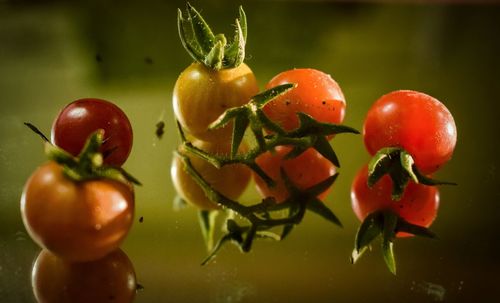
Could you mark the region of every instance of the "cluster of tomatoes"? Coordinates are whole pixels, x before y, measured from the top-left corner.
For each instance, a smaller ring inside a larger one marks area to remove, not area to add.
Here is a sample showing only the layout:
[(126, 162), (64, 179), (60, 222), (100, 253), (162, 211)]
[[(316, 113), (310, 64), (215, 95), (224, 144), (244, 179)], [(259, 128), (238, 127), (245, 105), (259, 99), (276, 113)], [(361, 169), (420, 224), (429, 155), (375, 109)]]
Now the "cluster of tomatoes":
[[(53, 123), (51, 133), (51, 142), (46, 138), (46, 152), (50, 160), (35, 170), (28, 180), (24, 188), (21, 200), (21, 213), (24, 224), (31, 238), (44, 249), (35, 262), (33, 270), (33, 284), (35, 295), (40, 302), (103, 302), (111, 297), (118, 296), (121, 302), (130, 302), (134, 296), (136, 287), (134, 270), (129, 260), (118, 248), (132, 227), (134, 211), (134, 192), (132, 183), (136, 181), (120, 167), (127, 159), (132, 147), (132, 130), (130, 122), (122, 110), (110, 102), (98, 99), (80, 99), (69, 104), (61, 110)], [(103, 291), (96, 292), (94, 285), (97, 277), (101, 279), (97, 288)]]
[[(195, 62), (182, 72), (175, 85), (173, 97), (173, 108), (181, 129), (183, 141), (189, 140), (195, 155), (184, 152), (185, 144), (179, 147), (180, 153), (189, 160), (196, 173), (189, 172), (180, 156), (176, 156), (171, 170), (173, 182), (181, 198), (203, 210), (220, 210), (224, 197), (235, 201), (248, 185), (251, 167), (257, 189), (264, 199), (279, 204), (289, 200), (291, 193), (291, 184), (299, 190), (311, 190), (322, 200), (330, 188), (321, 187), (322, 191), (317, 191), (318, 185), (336, 174), (336, 157), (325, 157), (331, 154), (320, 147), (322, 143), (303, 148), (298, 139), (303, 127), (303, 116), (314, 121), (315, 125), (339, 125), (344, 119), (346, 102), (340, 87), (329, 75), (314, 69), (293, 69), (278, 74), (266, 84), (268, 90), (287, 84), (294, 84), (293, 88), (270, 98), (260, 110), (257, 99), (267, 92), (259, 94), (254, 74), (243, 61), (246, 35), (246, 19), (241, 8), (234, 40), (229, 44), (222, 35), (214, 35), (199, 13), (188, 4), (185, 18), (180, 10), (178, 22), (181, 41)], [(451, 158), (456, 141), (456, 127), (449, 111), (436, 99), (420, 92), (400, 90), (384, 95), (369, 110), (363, 129), (365, 146), (373, 157), (371, 162), (360, 170), (353, 181), (351, 193), (353, 210), (362, 223), (358, 232), (353, 257), (355, 262), (378, 235), (382, 235), (384, 256), (391, 271), (396, 272), (392, 246), (393, 238), (413, 235), (432, 236), (428, 228), (436, 216), (439, 202), (439, 192), (434, 185), (446, 183), (431, 179), (430, 175)], [(251, 157), (236, 156), (249, 150), (245, 143), (241, 144), (247, 126), (254, 133), (258, 148), (250, 150)], [(289, 140), (270, 146), (265, 143), (280, 137), (282, 133)], [(324, 133), (323, 140), (331, 140), (333, 135)], [(317, 134), (322, 135), (324, 129), (316, 128)], [(237, 119), (228, 124), (228, 117)], [(239, 116), (245, 109), (248, 115)], [(239, 207), (228, 207), (238, 212)], [(217, 165), (225, 161), (226, 165)], [(240, 209), (243, 213), (249, 209)]]
[(453, 117), (446, 107), (436, 99), (421, 92), (406, 90), (401, 90), (386, 94), (376, 101), (369, 110), (363, 126), (364, 143), (368, 151), (374, 158), (358, 172), (353, 182), (351, 192), (352, 207), (356, 215), (363, 223), (358, 232), (353, 258), (355, 261), (378, 233), (383, 236), (383, 251), (386, 262), (390, 270), (395, 273), (396, 268), (392, 248), (392, 242), (395, 237), (406, 237), (414, 235), (433, 237), (432, 233), (426, 229), (436, 218), (439, 205), (439, 191), (434, 185), (442, 183), (427, 176), (435, 172), (451, 158), (456, 143), (457, 133)]

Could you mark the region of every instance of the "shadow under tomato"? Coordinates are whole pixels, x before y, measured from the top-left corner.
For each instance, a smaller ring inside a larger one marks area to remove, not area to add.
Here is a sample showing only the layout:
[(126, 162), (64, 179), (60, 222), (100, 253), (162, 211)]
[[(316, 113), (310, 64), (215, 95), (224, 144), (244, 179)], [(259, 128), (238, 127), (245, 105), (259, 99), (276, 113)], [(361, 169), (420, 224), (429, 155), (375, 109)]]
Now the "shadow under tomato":
[(42, 250), (34, 262), (32, 272), (32, 284), (34, 296), (39, 303), (73, 303), (86, 302), (84, 303), (116, 302), (125, 303), (133, 301), (137, 287), (136, 278), (133, 266), (127, 255), (119, 249), (100, 259), (92, 262), (72, 263), (64, 260), (54, 255), (46, 250)]

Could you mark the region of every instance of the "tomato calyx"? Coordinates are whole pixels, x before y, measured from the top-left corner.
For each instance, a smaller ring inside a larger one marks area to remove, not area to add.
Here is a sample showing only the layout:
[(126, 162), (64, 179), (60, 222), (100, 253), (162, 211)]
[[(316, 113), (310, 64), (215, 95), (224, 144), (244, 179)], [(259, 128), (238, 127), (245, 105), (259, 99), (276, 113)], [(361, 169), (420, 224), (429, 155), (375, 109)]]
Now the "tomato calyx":
[(422, 237), (435, 239), (437, 236), (427, 228), (410, 223), (391, 210), (380, 210), (372, 213), (365, 218), (358, 229), (355, 239), (354, 249), (351, 256), (351, 263), (355, 264), (359, 259), (369, 248), (375, 239), (381, 236), (382, 239), (381, 244), (384, 260), (390, 272), (396, 275), (396, 264), (393, 246), (394, 241), (398, 232), (403, 232)]
[(191, 4), (187, 3), (186, 8), (186, 17), (184, 17), (182, 12), (179, 8), (177, 20), (179, 36), (183, 46), (190, 56), (195, 60), (214, 70), (233, 68), (238, 66), (245, 60), (245, 48), (247, 36), (247, 25), (245, 12), (241, 6), (239, 8), (239, 16), (236, 20), (236, 30), (232, 41), (228, 42), (224, 34), (220, 34), (214, 35), (211, 29), (201, 15)]
[(368, 185), (370, 188), (382, 178), (386, 173), (390, 176), (393, 182), (392, 195), (392, 200), (396, 201), (400, 200), (410, 180), (414, 182), (429, 186), (444, 185), (456, 185), (456, 183), (433, 179), (422, 174), (416, 166), (413, 158), (407, 151), (402, 148), (396, 147), (387, 147), (381, 149), (373, 156), (368, 165)]
[(53, 145), (49, 142), (45, 142), (45, 152), (48, 158), (63, 166), (63, 172), (65, 176), (77, 182), (95, 179), (109, 179), (128, 184), (129, 182), (137, 185), (141, 185), (140, 181), (139, 181), (120, 167), (116, 167), (103, 165), (103, 155), (99, 150), (99, 149), (103, 143), (104, 131), (101, 129), (90, 135), (86, 142), (84, 147), (78, 157), (73, 156), (64, 150)]
[[(318, 122), (305, 113), (298, 113), (300, 124), (296, 130), (286, 131), (268, 118), (263, 112), (263, 108), (268, 102), (294, 88), (295, 84), (283, 84), (267, 90), (253, 97), (247, 104), (227, 110), (215, 121), (208, 127), (214, 129), (222, 127), (234, 120), (230, 157), (212, 155), (197, 148), (187, 141), (179, 124), (178, 127), (182, 142), (185, 149), (209, 162), (218, 168), (229, 164), (240, 163), (246, 165), (262, 178), (268, 186), (273, 187), (276, 183), (256, 164), (255, 159), (260, 155), (282, 145), (290, 145), (294, 148), (286, 155), (286, 159), (297, 157), (309, 148), (313, 148), (336, 166), (341, 167), (338, 158), (326, 137), (333, 134), (348, 133), (360, 134), (357, 130), (347, 126)], [(256, 146), (243, 155), (237, 153), (248, 127), (256, 140)], [(265, 136), (264, 130), (274, 132)]]

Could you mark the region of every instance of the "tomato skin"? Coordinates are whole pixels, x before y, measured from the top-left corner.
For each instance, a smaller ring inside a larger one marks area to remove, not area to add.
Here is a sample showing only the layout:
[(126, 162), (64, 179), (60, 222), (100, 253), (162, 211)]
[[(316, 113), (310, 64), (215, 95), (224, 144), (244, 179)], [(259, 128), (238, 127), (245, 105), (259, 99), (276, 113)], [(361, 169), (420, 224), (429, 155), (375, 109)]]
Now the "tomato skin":
[[(276, 186), (272, 188), (268, 187), (264, 180), (254, 173), (257, 190), (262, 197), (274, 197), (279, 204), (288, 198), (289, 194), (281, 177), (280, 168), (283, 166), (285, 172), (293, 183), (300, 189), (306, 189), (318, 183), (335, 174), (336, 170), (334, 165), (315, 150), (310, 148), (297, 157), (292, 159), (283, 159), (290, 152), (292, 148), (288, 146), (279, 146), (275, 149), (275, 153), (267, 152), (257, 157), (256, 162), (263, 170), (264, 172), (276, 182)], [(329, 191), (329, 189), (318, 196), (319, 199), (324, 199)]]
[(64, 176), (61, 166), (53, 162), (48, 162), (37, 169), (28, 180), (24, 188), (21, 200), (21, 213), (24, 224), (29, 234), (36, 243), (62, 258), (72, 261), (89, 261), (99, 259), (117, 248), (127, 234), (133, 222), (134, 206), (134, 196), (131, 187), (116, 181), (102, 179), (76, 182)]
[(94, 132), (99, 129), (104, 129), (104, 142), (100, 151), (105, 154), (109, 152), (109, 156), (104, 158), (104, 163), (109, 165), (120, 166), (126, 161), (131, 151), (133, 139), (132, 127), (125, 113), (118, 107), (112, 103), (104, 100), (93, 98), (78, 99), (64, 107), (53, 122), (51, 134), (51, 140), (53, 144), (76, 156), (80, 153), (88, 137)]
[(297, 84), (297, 87), (282, 95), (274, 99), (264, 107), (265, 114), (272, 120), (288, 131), (295, 129), (299, 126), (299, 122), (296, 113), (301, 112), (307, 113), (320, 122), (339, 124), (344, 120), (346, 104), (345, 98), (337, 82), (329, 75), (314, 69), (293, 69), (281, 73), (276, 76), (267, 83), (266, 88), (268, 89), (278, 85), (293, 83)]
[(114, 251), (103, 258), (95, 261), (79, 263), (72, 263), (60, 258), (46, 250), (42, 250), (35, 261), (32, 270), (32, 282), (33, 292), (35, 297), (39, 303), (99, 303), (109, 302), (126, 303), (133, 302), (137, 287), (135, 271), (131, 262), (127, 256), (123, 251), (119, 250)]
[(197, 139), (214, 142), (229, 142), (232, 132), (232, 125), (227, 125), (220, 129), (209, 131), (208, 126), (220, 116), (225, 110), (246, 104), (259, 90), (255, 76), (249, 67), (243, 63), (235, 68), (216, 71), (210, 69), (199, 63), (193, 63), (181, 73), (176, 82), (173, 93), (173, 106), (175, 115), (177, 119), (186, 131)]
[[(235, 201), (244, 191), (249, 183), (251, 174), (249, 169), (245, 166), (241, 164), (226, 165), (219, 169), (199, 157), (193, 155), (189, 157), (193, 166), (211, 186), (225, 196)], [(201, 210), (219, 210), (219, 206), (207, 198), (203, 190), (184, 169), (184, 163), (178, 155), (174, 155), (174, 157), (171, 168), (171, 176), (174, 187), (181, 198)], [(197, 147), (208, 152), (221, 155), (228, 155), (230, 151), (230, 144), (216, 144), (200, 141), (194, 141), (193, 144)]]
[(429, 174), (436, 171), (451, 158), (457, 139), (457, 131), (453, 117), (446, 107), (436, 99), (423, 93), (407, 90), (399, 90), (385, 95), (376, 101), (368, 111), (363, 128), (364, 143), (369, 153), (373, 155), (383, 147), (401, 147), (410, 153), (414, 159), (416, 165), (422, 173)]
[[(400, 201), (394, 201), (391, 199), (392, 187), (392, 181), (388, 175), (383, 176), (371, 189), (367, 186), (368, 170), (366, 164), (357, 174), (353, 181), (351, 189), (351, 197), (352, 207), (354, 212), (361, 222), (371, 213), (375, 211), (388, 209), (394, 212), (407, 221), (413, 224), (425, 227), (429, 227), (436, 218), (439, 205), (439, 190), (434, 186), (427, 186), (410, 181)], [(401, 237), (411, 236), (410, 234), (399, 232), (396, 236)]]

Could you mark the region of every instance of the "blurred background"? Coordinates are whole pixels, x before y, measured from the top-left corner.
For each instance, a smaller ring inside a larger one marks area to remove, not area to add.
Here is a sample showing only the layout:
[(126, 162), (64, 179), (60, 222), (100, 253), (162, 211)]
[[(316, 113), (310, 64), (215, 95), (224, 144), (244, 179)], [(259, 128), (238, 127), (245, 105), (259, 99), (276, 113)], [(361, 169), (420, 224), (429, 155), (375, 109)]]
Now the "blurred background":
[[(458, 130), (458, 142), (453, 159), (435, 177), (459, 183), (457, 187), (441, 187), (441, 210), (432, 228), (439, 236), (439, 240), (405, 239), (395, 242), (399, 276), (392, 276), (385, 267), (378, 245), (354, 266), (348, 263), (358, 222), (350, 207), (350, 183), (356, 172), (369, 158), (360, 136), (338, 135), (333, 142), (341, 161), (340, 177), (325, 202), (342, 220), (345, 228), (341, 229), (312, 214), (282, 243), (258, 241), (250, 254), (243, 255), (233, 246), (225, 247), (213, 263), (201, 268), (205, 252), (195, 209), (173, 210), (172, 201), (175, 196), (169, 174), (172, 153), (178, 143), (171, 105), (171, 94), (177, 75), (192, 62), (177, 38), (176, 9), (185, 5), (184, 1), (151, 0), (145, 1), (10, 1), (0, 0), (0, 302), (34, 302), (30, 280), (32, 263), (40, 249), (30, 240), (21, 221), (19, 201), (24, 183), (37, 166), (45, 161), (40, 140), (22, 124), (28, 120), (49, 135), (52, 121), (65, 104), (82, 97), (96, 97), (113, 101), (128, 114), (134, 129), (134, 147), (125, 167), (145, 184), (136, 191), (136, 222), (122, 247), (134, 265), (139, 283), (145, 288), (137, 294), (136, 302), (361, 302), (451, 302), (492, 301), (498, 297), (498, 246), (500, 150), (498, 142), (500, 106), (500, 7), (491, 1), (353, 1), (190, 1), (200, 10), (216, 32), (232, 33), (238, 6), (242, 3), (247, 13), (249, 28), (247, 64), (253, 69), (261, 87), (275, 74), (296, 67), (313, 67), (329, 73), (341, 85), (347, 100), (346, 125), (361, 129), (365, 113), (379, 96), (396, 89), (421, 90), (441, 100), (454, 115)], [(155, 123), (161, 120), (166, 122), (165, 134), (160, 141), (155, 137)], [(242, 199), (256, 202), (257, 196), (252, 187)]]

